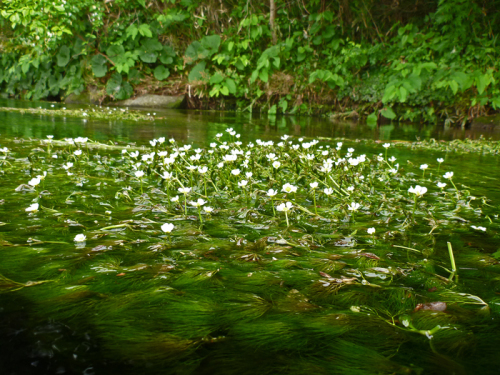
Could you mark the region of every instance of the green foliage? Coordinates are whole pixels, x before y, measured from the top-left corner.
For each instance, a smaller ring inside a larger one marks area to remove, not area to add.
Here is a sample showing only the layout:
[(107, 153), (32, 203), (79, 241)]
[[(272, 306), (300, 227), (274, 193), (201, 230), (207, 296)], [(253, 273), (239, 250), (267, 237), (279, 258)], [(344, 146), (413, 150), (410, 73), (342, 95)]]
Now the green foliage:
[(106, 90), (107, 94), (113, 97), (118, 100), (124, 100), (130, 98), (133, 92), (133, 89), (129, 82), (123, 81), (122, 75), (118, 73), (114, 73), (107, 82), (106, 86)]
[[(90, 84), (102, 87), (106, 83), (106, 93), (116, 98), (131, 96), (131, 86), (150, 82), (153, 88), (174, 83), (179, 88), (190, 83), (199, 97), (233, 96), (241, 109), (267, 108), (274, 112), (313, 113), (328, 110), (350, 113), (353, 108), (372, 123), (381, 115), (393, 119), (435, 121), (438, 117), (459, 122), (500, 108), (500, 90), (496, 84), (500, 78), (496, 37), (500, 31), (500, 14), (496, 13), (496, 1), (487, 3), (474, 0), (435, 0), (421, 4), (403, 0), (395, 8), (392, 1), (356, 0), (347, 3), (311, 1), (304, 5), (278, 0), (274, 28), (278, 41), (273, 44), (267, 3), (223, 0), (216, 5), (196, 0), (153, 1), (149, 6), (145, 1), (129, 2), (122, 0), (105, 3), (70, 0), (65, 2), (6, 0), (2, 9), (2, 31), (5, 36), (0, 63), (0, 84), (5, 93), (38, 99), (78, 92)], [(115, 84), (120, 76), (124, 84)]]

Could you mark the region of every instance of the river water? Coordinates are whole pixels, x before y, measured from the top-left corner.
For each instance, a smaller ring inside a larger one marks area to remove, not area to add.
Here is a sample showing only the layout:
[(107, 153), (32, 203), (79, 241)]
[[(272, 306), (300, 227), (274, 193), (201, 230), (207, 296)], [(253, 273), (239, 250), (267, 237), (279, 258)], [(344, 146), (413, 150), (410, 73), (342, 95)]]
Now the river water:
[[(146, 123), (90, 120), (0, 112), (0, 147), (9, 149), (0, 160), (0, 374), (371, 374), (497, 374), (498, 368), (500, 305), (500, 225), (498, 215), (500, 203), (499, 155), (482, 149), (466, 153), (450, 140), (499, 137), (493, 134), (416, 124), (392, 124), (376, 127), (311, 118), (280, 117), (272, 118), (246, 114), (188, 111), (151, 111), (157, 119)], [(253, 189), (245, 190), (238, 176), (219, 163), (225, 151), (208, 152), (219, 132), (241, 159), (244, 151), (252, 164), (253, 176), (246, 175)], [(179, 169), (169, 167), (157, 156), (161, 149), (176, 154), (170, 144), (157, 145), (151, 164), (132, 155), (135, 149), (143, 156), (152, 152), (149, 141), (158, 137), (174, 138), (177, 146), (194, 143), (194, 147), (185, 149)], [(175, 174), (178, 181), (197, 193), (188, 199), (205, 198), (216, 210), (211, 214), (172, 200), (179, 186), (158, 177), (167, 170)], [(350, 154), (370, 159), (333, 169), (334, 185), (321, 172), (321, 159)], [(279, 192), (272, 202), (266, 194), (268, 187), (280, 188), (286, 181), (300, 186), (296, 195)], [(197, 163), (195, 147), (211, 170), (208, 177), (187, 172), (187, 167)], [(62, 108), (62, 104), (3, 101), (1, 107)], [(312, 197), (309, 183), (315, 181), (336, 189), (332, 197), (319, 191)], [(72, 145), (59, 140), (84, 136), (102, 144)], [(286, 217), (273, 208), (285, 200), (296, 206)], [(407, 191), (418, 183), (429, 190), (417, 199)], [(26, 183), (45, 171), (48, 175), (32, 189)], [(227, 133), (228, 127), (240, 135), (241, 149)], [(449, 242), (457, 263), (457, 272), (451, 272)], [(284, 134), (291, 136), (293, 145), (277, 146)], [(161, 232), (161, 223), (174, 223), (172, 234)], [(438, 142), (420, 147), (412, 142), (433, 138)], [(248, 146), (258, 140), (274, 142), (272, 146)], [(364, 207), (350, 213), (348, 205), (360, 201)], [(454, 171), (453, 180), (442, 179), (446, 171)], [(272, 157), (282, 162), (279, 167), (271, 166)], [(446, 188), (437, 188), (435, 183), (445, 181)], [(84, 243), (73, 240), (85, 233)], [(26, 210), (37, 202), (38, 210)], [(318, 139), (318, 146), (306, 143)]]

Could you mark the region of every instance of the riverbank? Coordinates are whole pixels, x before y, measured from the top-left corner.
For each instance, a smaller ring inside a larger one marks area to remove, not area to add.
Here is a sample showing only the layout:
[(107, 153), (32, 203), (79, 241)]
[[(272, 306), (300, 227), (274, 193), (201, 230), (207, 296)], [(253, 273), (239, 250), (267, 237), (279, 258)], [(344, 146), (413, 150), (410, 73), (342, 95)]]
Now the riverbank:
[(39, 3), (26, 5), (16, 0), (8, 3), (2, 13), (1, 31), (5, 36), (0, 46), (0, 91), (7, 97), (63, 101), (84, 94), (94, 103), (106, 104), (149, 95), (185, 97), (184, 106), (191, 109), (232, 110), (274, 114), (312, 115), (354, 120), (359, 119), (375, 124), (393, 120), (441, 124), (461, 127), (471, 124), (477, 117), (496, 114), (500, 107), (499, 68), (500, 54), (495, 42), (500, 27), (494, 7), (471, 0), (450, 3), (443, 1), (386, 3), (369, 0), (345, 3), (317, 1), (309, 4), (274, 1), (255, 5), (245, 1), (223, 2), (179, 1), (142, 3), (140, 7), (120, 1), (97, 4), (69, 0), (62, 3)]

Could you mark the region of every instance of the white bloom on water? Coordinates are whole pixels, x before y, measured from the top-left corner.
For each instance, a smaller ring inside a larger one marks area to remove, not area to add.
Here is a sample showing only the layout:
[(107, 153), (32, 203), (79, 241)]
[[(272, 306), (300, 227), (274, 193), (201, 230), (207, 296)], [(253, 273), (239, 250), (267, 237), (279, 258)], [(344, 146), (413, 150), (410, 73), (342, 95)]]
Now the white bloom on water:
[(142, 171), (137, 171), (134, 173), (137, 178), (140, 178), (144, 176), (144, 172)]
[(34, 212), (38, 211), (39, 205), (38, 203), (35, 203), (29, 206), (29, 207), (24, 210), (27, 212)]
[(74, 241), (75, 242), (84, 242), (86, 240), (86, 236), (83, 234), (79, 234), (75, 236)]
[(170, 223), (164, 223), (161, 227), (162, 231), (166, 233), (171, 233), (174, 228), (174, 225)]
[(38, 177), (34, 177), (36, 178), (32, 178), (28, 183), (30, 186), (34, 187), (40, 184), (41, 179)]
[(266, 156), (269, 161), (273, 161), (277, 159), (276, 155), (274, 153), (270, 153), (266, 155)]
[(384, 143), (383, 146), (385, 148), (389, 148), (390, 147), (390, 143)]
[(428, 165), (426, 164), (422, 164), (421, 166), (420, 164), (420, 169), (423, 170), (427, 169), (428, 167)]
[(333, 189), (331, 188), (326, 188), (322, 191), (327, 195), (328, 195), (328, 196), (333, 194)]
[(190, 204), (195, 207), (199, 207), (203, 206), (206, 202), (204, 199), (200, 198), (196, 201), (191, 201)]
[(313, 182), (309, 184), (311, 185), (310, 186), (312, 189), (316, 189), (318, 186), (318, 182)]
[(187, 187), (182, 187), (178, 188), (179, 193), (186, 194), (188, 194), (191, 190), (191, 188)]
[(210, 213), (213, 212), (213, 208), (208, 206), (204, 206), (203, 209), (206, 213)]
[(282, 164), (278, 161), (274, 161), (272, 165), (275, 169), (279, 168), (281, 165)]
[(166, 171), (164, 171), (164, 172), (160, 177), (166, 180), (168, 180), (172, 179), (173, 175), (174, 174)]
[(427, 192), (427, 189), (428, 188), (417, 185), (414, 187), (416, 188), (410, 187), (408, 190), (409, 193), (413, 193), (414, 194), (418, 197), (421, 196)]
[(276, 207), (277, 211), (288, 212), (293, 208), (293, 206), (291, 202), (285, 202), (287, 203), (282, 203), (280, 204)]
[(452, 172), (446, 172), (443, 177), (446, 179), (450, 179), (452, 178), (454, 173)]
[(488, 230), (486, 228), (481, 226), (477, 226), (471, 225), (471, 228), (482, 231), (486, 232), (484, 231)]
[(267, 194), (269, 197), (273, 197), (273, 196), (277, 195), (278, 191), (273, 189), (269, 189), (267, 192)]
[(172, 203), (173, 202), (178, 202), (179, 200), (179, 196), (175, 196), (170, 199)]
[(369, 228), (367, 229), (367, 233), (371, 235), (372, 234), (374, 234), (376, 230), (374, 229), (376, 228), (371, 227), (373, 228)]
[(437, 158), (437, 162), (439, 163), (443, 163), (444, 161), (444, 159), (442, 158)]
[(241, 171), (239, 170), (241, 169), (235, 169), (231, 171), (231, 174), (236, 176), (239, 175)]
[(297, 191), (297, 187), (292, 185), (288, 183), (287, 183), (282, 187), (282, 191), (286, 193), (295, 193)]
[(446, 183), (438, 182), (437, 185), (437, 187), (442, 189), (443, 188), (447, 185)]
[(360, 208), (360, 204), (355, 202), (353, 202), (349, 205), (347, 206), (348, 210), (353, 211), (353, 212), (358, 210)]

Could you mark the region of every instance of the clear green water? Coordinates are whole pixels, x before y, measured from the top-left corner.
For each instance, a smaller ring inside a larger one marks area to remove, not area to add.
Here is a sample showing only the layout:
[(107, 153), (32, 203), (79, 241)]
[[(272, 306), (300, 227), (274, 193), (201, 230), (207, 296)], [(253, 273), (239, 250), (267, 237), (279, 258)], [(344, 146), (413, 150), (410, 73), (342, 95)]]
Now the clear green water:
[[(500, 305), (499, 220), (500, 189), (498, 143), (486, 143), (482, 151), (463, 153), (468, 143), (409, 144), (393, 142), (384, 161), (386, 148), (372, 139), (459, 138), (467, 135), (411, 126), (394, 127), (388, 135), (379, 130), (308, 119), (263, 120), (236, 115), (170, 112), (165, 120), (146, 124), (68, 121), (0, 113), (0, 147), (10, 149), (0, 161), (0, 332), (5, 349), (0, 353), (0, 364), (5, 374), (395, 374), (497, 373), (498, 361)], [(168, 137), (155, 151), (175, 152), (168, 139), (174, 137), (177, 147), (193, 142), (197, 144), (168, 166), (157, 156), (137, 167), (142, 155), (152, 152), (149, 139)], [(181, 184), (193, 189), (187, 200), (205, 199), (214, 210), (210, 215), (188, 205), (186, 216), (182, 193), (179, 202), (171, 202)], [(320, 171), (325, 159), (347, 158), (348, 147), (353, 147), (352, 158), (365, 154), (367, 160), (358, 165), (342, 164), (327, 174)], [(248, 167), (241, 166), (243, 155), (219, 168), (217, 163), (232, 150), (250, 151)], [(94, 143), (72, 146), (60, 139), (86, 136), (103, 144), (113, 139), (117, 147)], [(290, 134), (293, 146), (319, 138), (310, 148), (277, 145), (282, 134)], [(219, 132), (230, 148), (207, 152)], [(428, 191), (416, 201), (407, 188), (426, 185)], [(273, 146), (247, 148), (247, 141), (274, 140)], [(447, 242), (452, 245), (458, 271), (452, 274)], [(286, 201), (294, 206), (287, 216), (273, 208)], [(208, 166), (207, 175), (187, 171), (187, 165)], [(230, 126), (242, 135), (240, 147), (225, 130)], [(45, 171), (47, 175), (34, 189), (24, 185)], [(281, 192), (285, 182), (299, 187), (295, 195)], [(133, 146), (123, 155), (121, 146), (137, 144), (140, 157), (132, 157)], [(281, 165), (274, 169), (267, 155), (273, 151)], [(442, 175), (453, 170), (456, 189)], [(315, 194), (316, 209), (309, 183), (320, 182)], [(171, 171), (178, 180), (165, 180), (158, 176)], [(197, 146), (202, 148), (200, 161), (191, 160)], [(162, 232), (164, 222), (175, 226), (171, 234)], [(354, 214), (347, 208), (355, 201), (362, 205)], [(336, 190), (330, 197), (322, 192), (326, 185)], [(338, 139), (326, 137), (344, 137), (340, 151), (335, 150)], [(272, 201), (266, 192), (271, 188), (279, 191)], [(48, 135), (55, 135), (52, 144), (39, 141)], [(85, 234), (86, 242), (73, 241), (78, 234)], [(33, 203), (39, 203), (38, 211), (26, 212)], [(230, 173), (234, 168), (242, 168), (239, 177)], [(444, 189), (437, 188), (436, 182), (448, 183)], [(419, 165), (430, 164), (424, 175)], [(135, 171), (144, 171), (144, 177), (136, 178)], [(236, 185), (246, 178), (247, 188)], [(68, 172), (62, 166), (73, 163)], [(252, 177), (241, 176), (251, 170)]]

